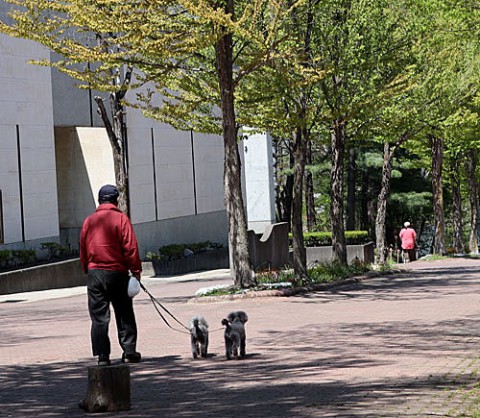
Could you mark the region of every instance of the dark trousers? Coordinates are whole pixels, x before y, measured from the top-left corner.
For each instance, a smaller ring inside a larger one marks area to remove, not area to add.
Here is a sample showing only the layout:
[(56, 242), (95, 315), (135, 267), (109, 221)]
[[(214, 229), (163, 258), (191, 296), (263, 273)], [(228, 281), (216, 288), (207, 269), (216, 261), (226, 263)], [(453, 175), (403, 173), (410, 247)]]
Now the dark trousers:
[(128, 295), (127, 291), (129, 278), (128, 274), (120, 272), (101, 270), (89, 270), (87, 282), (88, 296), (88, 305), (91, 321), (91, 340), (93, 355), (110, 355), (111, 349), (110, 341), (108, 333), (110, 320), (110, 303), (112, 304), (115, 315), (119, 342), (125, 354), (130, 354), (136, 352), (137, 330), (132, 299)]
[(403, 249), (403, 254), (404, 262), (409, 262), (416, 261), (416, 249)]

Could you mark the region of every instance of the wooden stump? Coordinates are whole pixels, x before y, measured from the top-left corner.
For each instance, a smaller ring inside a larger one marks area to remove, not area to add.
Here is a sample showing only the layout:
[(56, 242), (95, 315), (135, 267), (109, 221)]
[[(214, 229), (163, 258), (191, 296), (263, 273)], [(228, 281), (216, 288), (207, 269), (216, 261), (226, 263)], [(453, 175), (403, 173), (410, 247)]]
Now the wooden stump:
[(89, 412), (109, 412), (130, 410), (130, 368), (126, 365), (114, 365), (116, 366), (88, 367), (88, 383), (87, 392), (85, 398), (80, 402), (79, 407)]

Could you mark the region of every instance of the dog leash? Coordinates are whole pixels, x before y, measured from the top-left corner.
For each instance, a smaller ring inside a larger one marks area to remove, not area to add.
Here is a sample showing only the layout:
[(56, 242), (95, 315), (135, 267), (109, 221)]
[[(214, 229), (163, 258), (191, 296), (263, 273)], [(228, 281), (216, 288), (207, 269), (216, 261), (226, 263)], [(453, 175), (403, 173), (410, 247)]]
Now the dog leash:
[[(140, 287), (146, 292), (150, 299), (154, 307), (158, 314), (162, 319), (168, 327), (175, 331), (186, 334), (190, 334), (188, 327), (187, 327), (182, 323), (164, 306), (147, 290), (141, 281), (139, 281)], [(170, 325), (165, 317), (161, 312), (158, 307), (162, 308), (166, 313), (185, 329), (189, 332), (183, 332), (185, 331), (181, 330), (175, 328)]]

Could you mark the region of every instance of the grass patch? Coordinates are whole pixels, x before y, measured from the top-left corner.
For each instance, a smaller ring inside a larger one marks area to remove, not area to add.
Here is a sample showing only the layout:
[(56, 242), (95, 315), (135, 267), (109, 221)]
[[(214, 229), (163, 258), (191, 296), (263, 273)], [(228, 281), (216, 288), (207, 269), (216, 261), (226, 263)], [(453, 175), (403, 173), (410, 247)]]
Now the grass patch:
[(429, 262), (432, 261), (443, 260), (451, 258), (451, 257), (443, 255), (437, 254), (429, 254), (419, 259), (418, 261), (425, 261)]
[(305, 284), (315, 284), (332, 282), (363, 274), (371, 270), (370, 265), (359, 261), (356, 261), (349, 265), (346, 265), (338, 262), (320, 263), (312, 268), (308, 269), (308, 282)]
[(312, 267), (307, 270), (308, 277), (305, 279), (299, 279), (295, 274), (293, 269), (285, 269), (262, 271), (257, 273), (257, 286), (247, 289), (243, 289), (230, 285), (220, 285), (207, 288), (201, 288), (196, 293), (196, 297), (243, 294), (253, 291), (303, 287), (311, 285), (332, 282), (363, 274), (368, 271), (372, 270), (371, 265), (358, 261), (347, 266), (337, 262), (325, 263), (320, 263)]

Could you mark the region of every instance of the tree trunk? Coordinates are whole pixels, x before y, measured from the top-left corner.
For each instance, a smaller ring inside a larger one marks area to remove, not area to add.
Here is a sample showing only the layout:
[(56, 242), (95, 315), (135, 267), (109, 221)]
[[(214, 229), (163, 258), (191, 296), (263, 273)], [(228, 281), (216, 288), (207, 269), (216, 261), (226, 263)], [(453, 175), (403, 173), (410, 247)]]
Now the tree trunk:
[[(314, 199), (314, 193), (313, 176), (311, 171), (306, 171), (305, 176), (305, 200), (306, 204), (307, 226), (307, 231), (314, 231), (316, 224), (316, 215)], [(312, 163), (312, 157), (311, 142), (312, 141), (308, 140), (307, 151), (306, 164), (311, 165)]]
[(293, 198), (292, 228), (293, 242), (293, 267), (297, 278), (307, 278), (306, 257), (306, 251), (304, 246), (302, 214), (303, 202), (303, 185), (306, 159), (307, 149), (307, 133), (298, 128), (294, 135), (294, 158), (295, 162), (294, 175)]
[(452, 188), (453, 210), (453, 238), (454, 250), (456, 254), (464, 254), (465, 250), (463, 240), (462, 210), (461, 205), (460, 173), (460, 156), (456, 155), (451, 160), (451, 176)]
[(80, 408), (92, 413), (107, 412), (124, 411), (130, 409), (130, 368), (126, 365), (119, 366), (97, 367), (88, 367), (88, 383), (86, 396), (79, 404)]
[(331, 177), (331, 202), (330, 211), (332, 227), (332, 241), (333, 259), (343, 264), (347, 264), (347, 260), (345, 234), (343, 219), (344, 214), (343, 203), (343, 182), (344, 160), (344, 148), (345, 126), (344, 121), (336, 120), (332, 126), (331, 137), (332, 156)]
[(469, 246), (470, 254), (478, 254), (478, 202), (477, 197), (478, 183), (476, 177), (476, 172), (477, 158), (475, 150), (471, 149), (468, 153), (466, 163), (466, 169), (468, 178), (469, 190), (470, 212), (470, 223)]
[[(243, 288), (253, 287), (256, 283), (255, 276), (250, 264), (246, 219), (241, 186), (241, 165), (237, 141), (237, 130), (234, 106), (233, 61), (233, 42), (231, 33), (223, 32), (215, 44), (217, 74), (219, 82), (222, 116), (222, 122), (225, 158), (224, 163), (224, 173), (225, 203), (227, 212), (228, 224), (229, 245), (231, 257), (231, 269), (235, 286)], [(234, 7), (233, 0), (227, 0), (224, 7), (225, 12), (233, 17)]]
[(96, 95), (94, 99), (97, 104), (98, 110), (104, 124), (111, 146), (113, 155), (115, 179), (116, 185), (120, 193), (118, 204), (119, 208), (125, 213), (130, 216), (129, 198), (129, 191), (128, 174), (126, 152), (126, 129), (124, 123), (124, 110), (116, 98), (114, 93), (110, 93), (110, 97), (112, 120), (111, 122), (107, 112), (102, 98)]
[(347, 193), (347, 215), (346, 228), (351, 231), (355, 230), (356, 222), (356, 161), (356, 155), (355, 148), (352, 146), (349, 150), (349, 160), (348, 171), (347, 186), (348, 184)]
[(444, 205), (442, 181), (443, 155), (444, 151), (444, 143), (443, 138), (439, 138), (430, 134), (429, 139), (431, 148), (432, 164), (432, 182), (433, 200), (434, 222), (434, 243), (433, 248), (434, 254), (444, 255), (446, 254), (445, 245), (445, 232), (444, 209)]
[[(284, 192), (284, 198), (285, 218), (288, 223), (289, 227), (289, 231), (292, 231), (292, 218), (293, 210), (294, 178), (294, 174), (288, 174), (287, 177)], [(290, 154), (289, 159), (290, 165), (289, 167), (292, 171), (294, 167), (294, 158), (291, 152)]]
[(360, 230), (366, 230), (370, 224), (369, 217), (369, 204), (370, 182), (370, 177), (366, 169), (362, 175), (362, 179), (360, 189)]
[(381, 183), (381, 189), (378, 198), (376, 219), (375, 226), (375, 230), (377, 253), (377, 263), (383, 265), (386, 261), (386, 247), (385, 243), (386, 233), (385, 223), (386, 217), (387, 200), (390, 193), (390, 184), (392, 169), (392, 159), (395, 148), (390, 149), (390, 144), (386, 142), (384, 143), (382, 172)]

